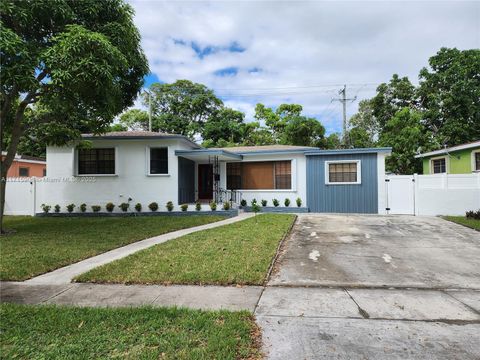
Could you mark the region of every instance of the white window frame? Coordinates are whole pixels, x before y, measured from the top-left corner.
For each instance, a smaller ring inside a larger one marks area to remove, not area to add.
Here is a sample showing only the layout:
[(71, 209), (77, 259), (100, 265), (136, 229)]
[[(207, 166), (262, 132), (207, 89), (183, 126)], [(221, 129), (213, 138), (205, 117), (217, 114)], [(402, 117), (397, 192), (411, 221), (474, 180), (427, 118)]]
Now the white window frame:
[[(166, 177), (170, 176), (171, 166), (170, 161), (170, 151), (168, 146), (147, 146), (146, 149), (146, 176), (153, 177)], [(161, 149), (159, 148), (166, 149), (167, 149), (168, 173), (164, 174), (152, 174), (150, 171), (150, 157), (151, 149)]]
[[(434, 175), (439, 174), (448, 174), (449, 172), (449, 156), (445, 155), (441, 156), (439, 156), (430, 158), (429, 162), (430, 170), (430, 174)], [(441, 159), (445, 159), (445, 172), (443, 173), (434, 173), (434, 169), (433, 162), (435, 160), (439, 160)]]
[(480, 168), (478, 169), (475, 168), (476, 164), (475, 160), (475, 156), (476, 154), (480, 154), (480, 149), (476, 149), (478, 150), (473, 150), (471, 153), (471, 168), (472, 172), (480, 172)]
[[(361, 184), (361, 160), (334, 160), (332, 161), (325, 161), (325, 184), (328, 185), (350, 185), (352, 184), (356, 185)], [(329, 168), (330, 164), (341, 164), (343, 163), (356, 163), (357, 165), (357, 181), (355, 182), (330, 182), (329, 175)]]
[(78, 153), (79, 149), (75, 148), (74, 164), (75, 168), (75, 176), (80, 177), (117, 177), (118, 175), (118, 147), (116, 146), (94, 146), (90, 148), (93, 149), (106, 149), (113, 148), (114, 150), (114, 155), (115, 167), (114, 174), (79, 174), (78, 171), (79, 154)]

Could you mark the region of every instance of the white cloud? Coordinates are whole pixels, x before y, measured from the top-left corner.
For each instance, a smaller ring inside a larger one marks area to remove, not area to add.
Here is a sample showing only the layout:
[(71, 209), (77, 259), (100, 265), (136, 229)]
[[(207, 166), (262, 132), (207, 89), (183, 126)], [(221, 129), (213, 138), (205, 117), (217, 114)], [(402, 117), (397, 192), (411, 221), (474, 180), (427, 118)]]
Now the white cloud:
[[(141, 32), (143, 46), (149, 60), (151, 71), (163, 81), (172, 82), (178, 79), (187, 79), (204, 84), (214, 89), (229, 105), (247, 113), (247, 119), (251, 119), (255, 103), (262, 102), (272, 107), (284, 102), (295, 102), (303, 105), (306, 113), (316, 117), (331, 131), (340, 128), (341, 108), (340, 103), (331, 103), (331, 98), (336, 97), (339, 86), (307, 87), (312, 85), (349, 84), (350, 95), (358, 95), (358, 99), (372, 96), (375, 86), (361, 84), (387, 82), (395, 72), (416, 82), (420, 68), (427, 65), (427, 60), (443, 46), (463, 49), (480, 47), (480, 3), (452, 1), (430, 2), (189, 2), (131, 1), (136, 13), (135, 21)], [(219, 51), (200, 58), (191, 46), (192, 41), (202, 49), (209, 46), (226, 48), (235, 42), (246, 50), (242, 52)], [(226, 68), (239, 68), (235, 76), (216, 77), (215, 71)], [(354, 114), (358, 101), (349, 105), (348, 114)]]

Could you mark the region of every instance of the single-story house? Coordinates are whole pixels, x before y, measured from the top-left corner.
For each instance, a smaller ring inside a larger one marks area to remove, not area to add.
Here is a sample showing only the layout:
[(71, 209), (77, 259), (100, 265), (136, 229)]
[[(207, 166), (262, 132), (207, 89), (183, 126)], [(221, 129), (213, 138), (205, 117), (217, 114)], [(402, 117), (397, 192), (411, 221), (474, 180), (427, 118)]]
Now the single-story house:
[[(12, 163), (7, 173), (7, 178), (18, 177), (41, 177), (46, 176), (46, 160), (43, 158), (16, 154)], [(6, 152), (2, 152), (2, 161), (7, 154)]]
[(421, 158), (423, 161), (423, 174), (439, 174), (443, 173), (454, 174), (466, 174), (480, 171), (480, 141), (477, 141), (469, 143), (416, 155), (416, 158)]
[(295, 200), (300, 197), (303, 206), (314, 212), (371, 213), (385, 213), (385, 157), (391, 153), (391, 148), (381, 148), (326, 150), (311, 147), (282, 145), (218, 148), (203, 148), (182, 135), (137, 131), (107, 133), (102, 135), (83, 134), (83, 140), (90, 140), (91, 147), (79, 146), (78, 142), (62, 147), (48, 146), (47, 151), (48, 176), (54, 179), (65, 179), (50, 190), (45, 198), (51, 204), (86, 203), (103, 205), (107, 202), (119, 203), (129, 201), (142, 204), (145, 210), (150, 202), (157, 202), (161, 210), (165, 210), (164, 204), (171, 200), (174, 204), (231, 200), (237, 204), (244, 198), (249, 204), (252, 199), (267, 200), (270, 207), (274, 198), (283, 206), (286, 198), (290, 199), (292, 208), (296, 206)]

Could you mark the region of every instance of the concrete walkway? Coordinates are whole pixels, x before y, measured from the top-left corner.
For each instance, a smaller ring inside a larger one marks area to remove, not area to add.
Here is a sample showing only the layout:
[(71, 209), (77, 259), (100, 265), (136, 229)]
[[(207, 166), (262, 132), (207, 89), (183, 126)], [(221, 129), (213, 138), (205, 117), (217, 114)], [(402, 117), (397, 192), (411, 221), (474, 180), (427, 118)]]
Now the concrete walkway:
[(243, 287), (203, 286), (190, 286), (130, 285), (78, 284), (65, 284), (35, 285), (18, 282), (1, 282), (0, 287), (1, 302), (24, 304), (44, 304), (71, 305), (89, 307), (120, 307), (149, 305), (154, 306), (172, 306), (187, 307), (195, 309), (214, 310), (225, 309), (235, 311), (244, 309), (253, 313), (263, 289), (257, 286)]
[(92, 269), (105, 264), (128, 256), (136, 252), (167, 241), (178, 238), (185, 235), (204, 230), (214, 228), (244, 220), (255, 215), (251, 213), (240, 213), (238, 216), (212, 223), (171, 232), (161, 235), (133, 243), (101, 254), (53, 271), (33, 278), (25, 281), (24, 284), (35, 285), (61, 285), (70, 284), (73, 278)]

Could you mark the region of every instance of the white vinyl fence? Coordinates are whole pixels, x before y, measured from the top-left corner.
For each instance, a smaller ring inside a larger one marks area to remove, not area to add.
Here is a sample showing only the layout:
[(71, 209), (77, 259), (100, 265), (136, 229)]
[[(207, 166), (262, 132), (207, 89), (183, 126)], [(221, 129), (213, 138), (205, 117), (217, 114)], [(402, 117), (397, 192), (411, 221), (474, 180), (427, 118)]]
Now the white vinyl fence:
[(435, 215), (464, 215), (467, 210), (480, 210), (480, 173), (474, 173), (470, 174), (401, 175), (386, 175), (387, 208), (387, 213), (392, 214)]

